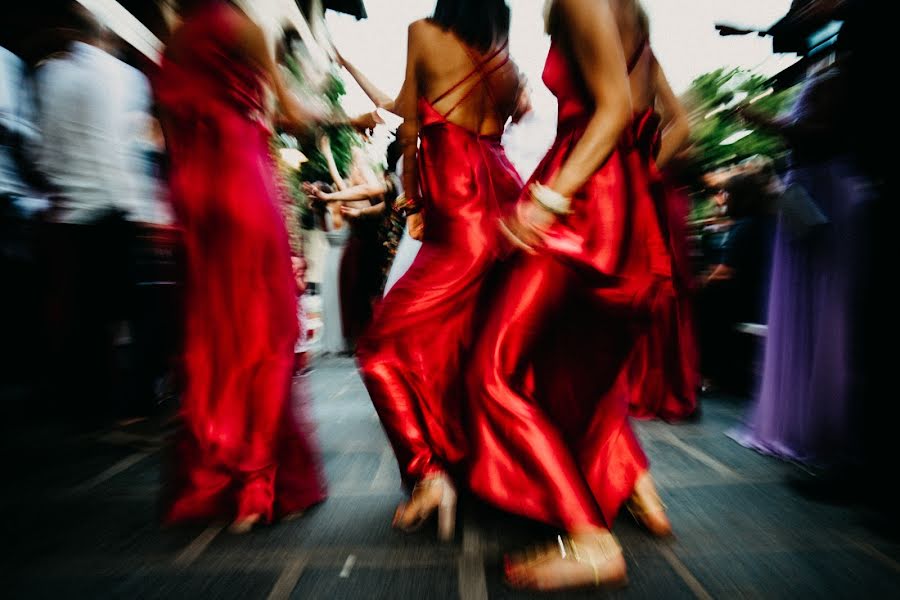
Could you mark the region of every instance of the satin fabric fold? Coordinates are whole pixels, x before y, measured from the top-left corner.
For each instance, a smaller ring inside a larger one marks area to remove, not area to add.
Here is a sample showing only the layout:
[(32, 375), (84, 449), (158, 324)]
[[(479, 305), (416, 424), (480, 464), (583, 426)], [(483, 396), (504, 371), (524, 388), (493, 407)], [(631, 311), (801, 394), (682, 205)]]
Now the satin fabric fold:
[[(550, 230), (541, 256), (516, 255), (500, 265), (501, 280), (493, 290), (468, 375), (471, 447), (470, 486), (479, 496), (505, 510), (572, 531), (587, 526), (608, 527), (649, 464), (627, 420), (630, 393), (627, 366), (636, 340), (672, 295), (671, 266), (657, 217), (653, 186), (656, 174), (651, 160), (658, 129), (658, 117), (650, 110), (637, 114), (609, 158), (573, 197), (571, 216), (560, 218)], [(530, 180), (545, 182), (559, 170), (584, 132), (591, 108), (564, 52), (554, 41), (548, 55), (543, 79), (559, 101), (558, 136)]]
[(694, 414), (697, 408), (697, 390), (700, 384), (699, 353), (693, 303), (694, 293), (693, 273), (687, 247), (686, 222), (690, 198), (685, 191), (664, 178), (656, 189), (656, 199), (661, 203), (658, 210), (672, 264), (674, 291), (671, 301), (655, 315), (647, 331), (638, 341), (629, 368), (631, 387), (631, 416), (643, 419), (660, 418), (667, 421), (683, 420)]
[(506, 156), (498, 136), (481, 136), (447, 120), (425, 99), (419, 100), (420, 128), (418, 172), (425, 227), (423, 244), (410, 268), (376, 307), (372, 325), (360, 341), (357, 354), (363, 378), (396, 455), (404, 479), (410, 483), (436, 471), (456, 471), (467, 452), (462, 412), (464, 387), (461, 372), (477, 331), (479, 298), (487, 281), (487, 274), (497, 258), (500, 239), (497, 224), (500, 215), (518, 196), (523, 182)]

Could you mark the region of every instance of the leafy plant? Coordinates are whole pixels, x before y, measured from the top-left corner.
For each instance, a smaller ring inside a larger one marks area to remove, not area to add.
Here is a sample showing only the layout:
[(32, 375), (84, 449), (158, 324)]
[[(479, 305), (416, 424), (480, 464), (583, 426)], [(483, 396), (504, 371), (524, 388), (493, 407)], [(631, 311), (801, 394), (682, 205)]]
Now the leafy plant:
[(758, 155), (775, 159), (781, 156), (786, 150), (781, 140), (776, 136), (757, 130), (729, 144), (722, 146), (722, 142), (749, 128), (732, 109), (737, 105), (754, 99), (753, 109), (766, 115), (775, 116), (784, 111), (794, 97), (794, 90), (775, 93), (769, 93), (766, 77), (745, 70), (721, 68), (696, 78), (685, 95), (685, 103), (692, 111), (691, 143), (695, 161), (699, 162), (701, 170), (705, 172)]
[[(302, 183), (321, 181), (331, 183), (332, 179), (324, 155), (319, 151), (317, 141), (321, 135), (327, 135), (339, 174), (343, 177), (347, 177), (352, 160), (352, 148), (362, 142), (353, 127), (345, 125), (329, 125), (314, 133), (299, 140), (284, 133), (274, 136), (272, 141), (275, 152), (283, 148), (292, 148), (301, 150), (308, 160), (297, 170), (282, 168), (281, 173), (287, 191), (300, 211), (300, 216), (305, 226), (311, 226), (311, 213), (308, 199), (302, 189)], [(328, 77), (323, 89), (318, 93), (327, 103), (333, 114), (341, 114), (341, 99), (347, 93), (344, 83), (334, 71)], [(312, 94), (296, 59), (288, 54), (284, 60), (287, 72), (293, 79), (293, 86)]]

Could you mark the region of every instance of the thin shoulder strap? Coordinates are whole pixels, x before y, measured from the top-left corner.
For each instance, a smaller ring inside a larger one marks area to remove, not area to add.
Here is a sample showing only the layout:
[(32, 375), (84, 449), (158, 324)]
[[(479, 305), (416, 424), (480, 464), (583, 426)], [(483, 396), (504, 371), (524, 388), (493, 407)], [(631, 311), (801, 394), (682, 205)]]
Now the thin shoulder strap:
[(642, 42), (639, 44), (630, 58), (627, 64), (627, 69), (629, 74), (634, 70), (647, 49), (649, 48), (649, 38), (644, 38)]
[(495, 51), (491, 53), (487, 59), (479, 60), (476, 54), (466, 45), (460, 41), (460, 43), (472, 62), (474, 67), (473, 73), (478, 73), (479, 77), (475, 80), (470, 88), (466, 92), (443, 116), (447, 118), (464, 102), (469, 98), (480, 85), (484, 86), (495, 112), (497, 110), (495, 97), (488, 78), (511, 61), (508, 50), (503, 59), (485, 72), (484, 67), (497, 57), (502, 52), (508, 48), (508, 38)]
[[(442, 100), (458, 89), (475, 75), (481, 72), (484, 65), (488, 64), (507, 48), (508, 41), (505, 41), (502, 45), (497, 48), (481, 61), (473, 60), (473, 68), (462, 78), (458, 82), (429, 102), (434, 105)], [(458, 40), (460, 44), (466, 51), (472, 60), (472, 54), (462, 41)], [(477, 80), (474, 85), (476, 88), (478, 84)], [(451, 111), (455, 109), (455, 105)]]

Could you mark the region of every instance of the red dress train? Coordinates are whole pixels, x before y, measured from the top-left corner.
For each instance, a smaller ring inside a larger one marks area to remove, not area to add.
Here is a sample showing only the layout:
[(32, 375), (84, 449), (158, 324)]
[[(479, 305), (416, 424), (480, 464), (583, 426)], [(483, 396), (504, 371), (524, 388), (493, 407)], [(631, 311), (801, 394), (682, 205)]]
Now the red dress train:
[(295, 344), (298, 333), (295, 285), (286, 230), (277, 205), (274, 170), (268, 148), (270, 132), (263, 123), (264, 86), (261, 72), (236, 51), (233, 8), (224, 2), (208, 2), (189, 17), (173, 42), (183, 44), (177, 56), (166, 55), (153, 87), (165, 112), (164, 126), (171, 159), (171, 193), (183, 231), (186, 265), (184, 365), (185, 383), (164, 519), (171, 522), (243, 517), (259, 513), (267, 522), (277, 513), (292, 513), (325, 499), (325, 488), (312, 429), (304, 414), (303, 400), (290, 394)]
[[(634, 345), (655, 313), (671, 296), (671, 266), (655, 212), (652, 181), (652, 148), (659, 120), (650, 109), (636, 116), (611, 156), (573, 197), (573, 214), (560, 219), (552, 228), (542, 256), (516, 255), (503, 266), (503, 281), (493, 293), (470, 367), (471, 457), (470, 485), (478, 495), (505, 510), (572, 531), (585, 526), (608, 527), (648, 463), (628, 421), (629, 391), (627, 364)], [(556, 42), (551, 44), (543, 79), (559, 101), (558, 137), (531, 179), (543, 182), (559, 169), (584, 131), (592, 109), (565, 54)]]

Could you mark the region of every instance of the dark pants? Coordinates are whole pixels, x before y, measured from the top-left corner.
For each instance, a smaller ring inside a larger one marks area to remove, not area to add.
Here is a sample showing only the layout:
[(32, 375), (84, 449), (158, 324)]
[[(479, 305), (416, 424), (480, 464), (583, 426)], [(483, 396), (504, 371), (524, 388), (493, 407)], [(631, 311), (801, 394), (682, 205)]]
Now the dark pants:
[(757, 338), (737, 331), (736, 327), (738, 323), (749, 321), (757, 321), (759, 317), (754, 317), (739, 309), (742, 299), (733, 281), (712, 282), (701, 290), (697, 297), (696, 308), (699, 337), (701, 372), (704, 377), (713, 381), (716, 385), (734, 393), (743, 394), (752, 393), (756, 373), (754, 367), (759, 351)]
[(50, 405), (68, 416), (88, 418), (123, 417), (131, 412), (135, 395), (134, 380), (130, 372), (132, 357), (128, 355), (132, 339), (131, 323), (135, 305), (134, 256), (134, 226), (118, 216), (110, 216), (88, 224), (48, 223), (44, 225), (41, 246), (43, 284), (44, 340), (44, 359), (40, 365), (41, 380)]

